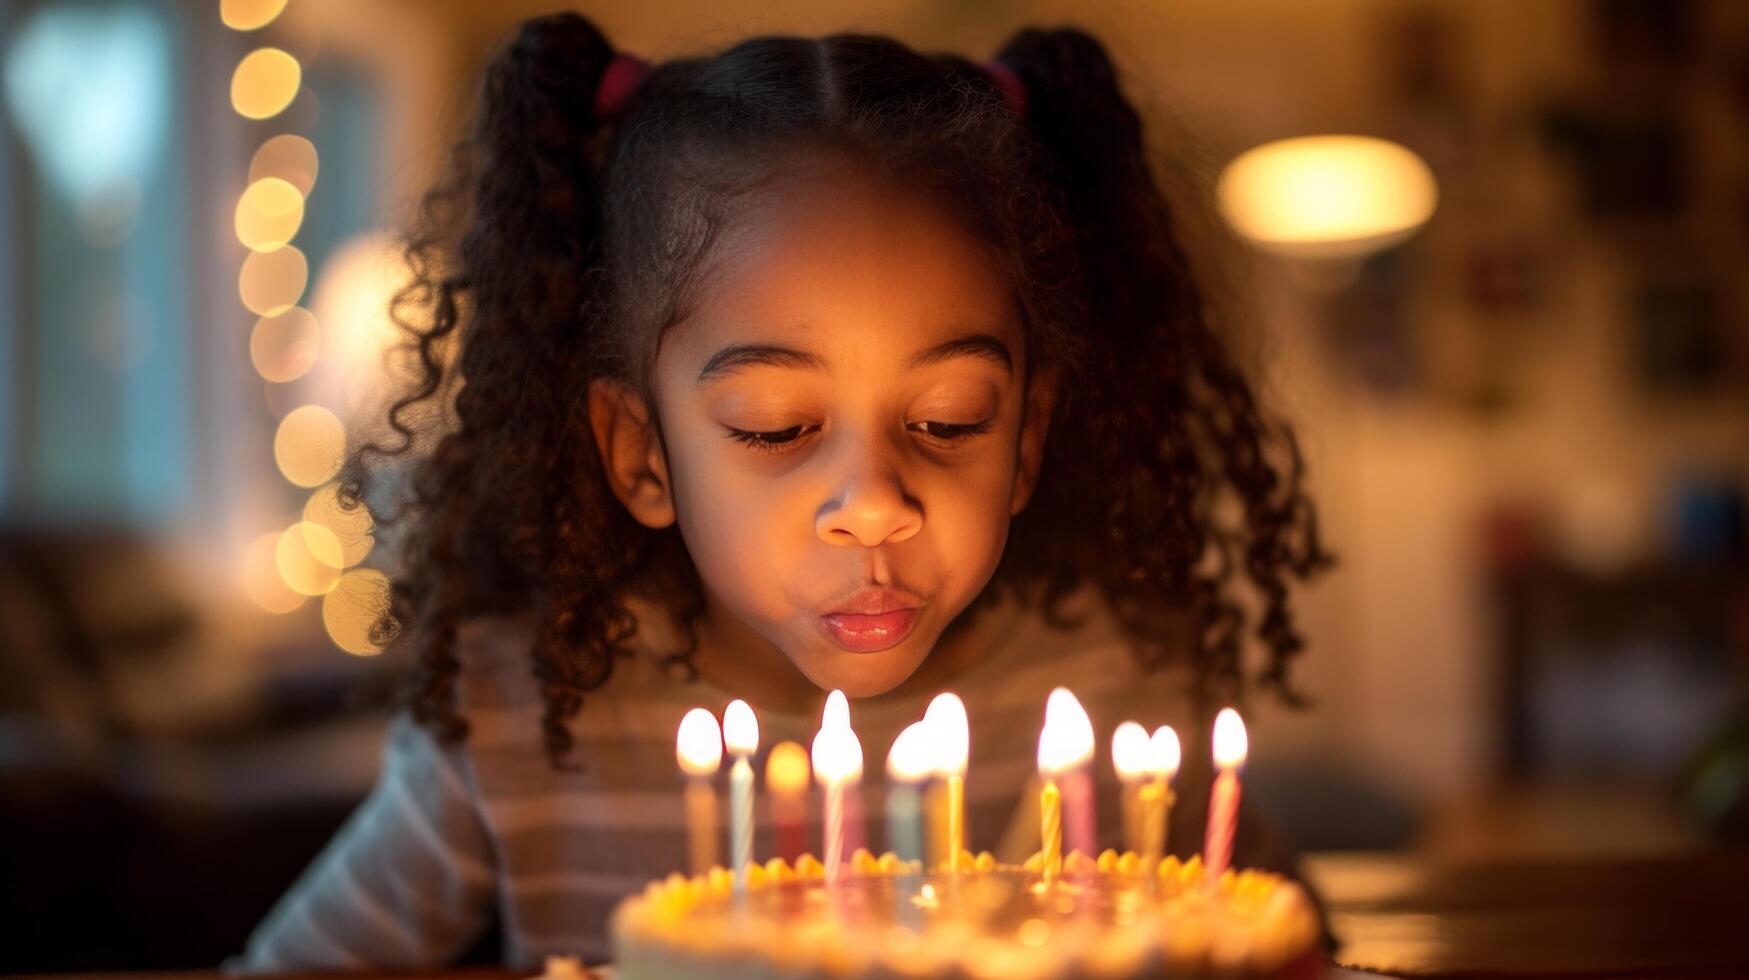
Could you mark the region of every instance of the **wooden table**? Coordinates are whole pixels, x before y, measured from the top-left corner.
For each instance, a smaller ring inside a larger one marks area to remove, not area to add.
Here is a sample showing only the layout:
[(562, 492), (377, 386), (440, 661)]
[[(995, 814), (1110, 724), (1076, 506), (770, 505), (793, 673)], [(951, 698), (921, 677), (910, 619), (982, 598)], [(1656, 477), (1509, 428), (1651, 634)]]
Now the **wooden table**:
[(1675, 857), (1447, 865), (1400, 855), (1317, 856), (1306, 860), (1307, 876), (1322, 895), (1341, 946), (1337, 961), (1347, 967), (1395, 975), (1535, 977), (1610, 976), (1749, 977), (1749, 850)]
[[(1322, 896), (1341, 947), (1330, 980), (1368, 980), (1375, 976), (1531, 978), (1536, 977), (1669, 977), (1700, 980), (1749, 977), (1749, 850), (1680, 857), (1447, 865), (1405, 855), (1321, 855), (1306, 859), (1307, 875)], [(496, 969), (460, 969), (420, 975), (455, 980), (522, 980), (531, 972)], [(219, 973), (151, 973), (162, 980), (213, 980)]]

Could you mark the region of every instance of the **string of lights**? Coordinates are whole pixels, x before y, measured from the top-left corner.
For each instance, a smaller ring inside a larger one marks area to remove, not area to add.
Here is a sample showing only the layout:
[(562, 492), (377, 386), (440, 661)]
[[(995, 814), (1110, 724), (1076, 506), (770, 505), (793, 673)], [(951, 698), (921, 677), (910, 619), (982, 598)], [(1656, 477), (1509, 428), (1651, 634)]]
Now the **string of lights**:
[[(273, 456), (281, 476), (292, 486), (309, 493), (294, 522), (256, 537), (245, 553), (245, 587), (251, 598), (269, 613), (286, 614), (319, 597), (324, 626), (334, 645), (349, 653), (370, 656), (381, 649), (371, 638), (371, 627), (386, 602), (387, 580), (378, 569), (359, 567), (372, 550), (374, 528), (366, 511), (340, 508), (335, 482), (346, 446), (346, 427), (332, 409), (312, 400), (285, 411), (273, 436)], [(299, 381), (316, 369), (339, 324), (330, 324), (327, 339), (320, 318), (302, 303), (311, 281), (309, 261), (295, 243), (320, 168), (317, 147), (303, 135), (281, 132), (263, 141), (252, 157), (246, 187), (237, 202), (234, 218), (235, 237), (247, 250), (237, 277), (241, 305), (256, 318), (247, 347), (254, 370), (269, 388)], [(259, 124), (274, 120), (296, 101), (303, 86), (303, 65), (288, 51), (263, 44), (245, 55), (234, 69), (230, 89), (231, 108), (242, 118)], [(282, 14), (289, 0), (220, 0), (220, 18), (226, 27), (245, 34), (266, 28)]]

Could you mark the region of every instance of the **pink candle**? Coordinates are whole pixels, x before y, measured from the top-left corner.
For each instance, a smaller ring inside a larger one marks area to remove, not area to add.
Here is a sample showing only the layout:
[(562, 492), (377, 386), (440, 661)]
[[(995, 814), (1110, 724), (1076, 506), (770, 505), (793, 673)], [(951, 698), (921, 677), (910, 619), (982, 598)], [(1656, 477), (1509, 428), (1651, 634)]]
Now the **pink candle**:
[(1217, 716), (1214, 727), (1213, 744), (1214, 763), (1220, 772), (1213, 785), (1208, 814), (1203, 862), (1208, 886), (1214, 888), (1231, 861), (1241, 790), (1237, 772), (1246, 759), (1248, 746), (1245, 728), (1237, 712), (1225, 707)]

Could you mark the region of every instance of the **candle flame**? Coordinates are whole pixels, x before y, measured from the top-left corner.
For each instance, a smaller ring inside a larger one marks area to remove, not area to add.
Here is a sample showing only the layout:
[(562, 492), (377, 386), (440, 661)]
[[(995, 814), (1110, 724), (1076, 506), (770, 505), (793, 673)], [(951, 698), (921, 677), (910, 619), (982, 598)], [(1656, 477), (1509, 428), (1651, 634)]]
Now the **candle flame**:
[(1114, 766), (1120, 778), (1127, 781), (1140, 778), (1149, 772), (1152, 759), (1149, 737), (1145, 729), (1138, 722), (1126, 721), (1119, 725), (1112, 735), (1111, 752)]
[(815, 779), (824, 785), (839, 784), (854, 781), (861, 776), (863, 764), (863, 755), (860, 742), (852, 729), (846, 724), (842, 726), (824, 727), (816, 734), (812, 744), (812, 762)]
[(944, 777), (963, 775), (966, 771), (969, 755), (969, 722), (964, 704), (956, 694), (943, 693), (936, 696), (927, 708), (923, 723), (931, 729), (928, 741), (932, 746), (933, 769), (937, 775)]
[(1043, 774), (1054, 775), (1076, 767), (1090, 758), (1094, 754), (1095, 738), (1091, 721), (1075, 696), (1065, 688), (1058, 687), (1051, 692), (1047, 701), (1044, 726), (1040, 736), (1038, 755), (1038, 767)]
[(687, 775), (697, 777), (709, 776), (716, 771), (720, 764), (723, 748), (721, 733), (717, 720), (711, 712), (703, 708), (693, 708), (682, 718), (677, 735), (677, 757), (681, 768)]
[(773, 747), (767, 759), (765, 780), (768, 787), (773, 793), (786, 796), (795, 796), (806, 792), (810, 779), (810, 762), (807, 750), (794, 741), (783, 741)]
[(850, 728), (849, 708), (847, 699), (841, 690), (833, 690), (829, 694), (824, 707), (822, 716), (821, 729), (825, 730), (837, 727)]
[(1149, 772), (1154, 775), (1163, 777), (1169, 780), (1175, 776), (1181, 764), (1181, 745), (1174, 729), (1170, 726), (1161, 726), (1154, 731), (1149, 741)]
[(1213, 756), (1215, 764), (1219, 769), (1228, 769), (1242, 766), (1246, 760), (1248, 752), (1248, 739), (1243, 721), (1235, 710), (1229, 707), (1221, 710), (1215, 719), (1213, 737)]
[(729, 751), (737, 755), (750, 755), (757, 750), (759, 738), (757, 719), (751, 707), (744, 700), (736, 699), (730, 703), (724, 711), (722, 727), (723, 737)]
[(910, 783), (922, 780), (938, 767), (932, 763), (937, 759), (938, 745), (931, 744), (940, 736), (926, 718), (905, 728), (894, 741), (888, 754), (887, 767), (889, 775), (896, 780)]

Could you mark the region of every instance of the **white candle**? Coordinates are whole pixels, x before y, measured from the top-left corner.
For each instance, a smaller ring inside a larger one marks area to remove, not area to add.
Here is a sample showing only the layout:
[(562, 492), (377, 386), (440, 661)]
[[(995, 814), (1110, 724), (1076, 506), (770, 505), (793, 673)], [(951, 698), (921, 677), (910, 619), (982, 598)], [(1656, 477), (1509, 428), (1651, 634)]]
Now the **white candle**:
[(727, 706), (723, 720), (723, 737), (729, 751), (736, 759), (730, 772), (731, 864), (736, 895), (745, 895), (747, 866), (751, 859), (753, 830), (753, 771), (749, 759), (758, 747), (758, 723), (752, 709), (745, 701), (736, 699)]
[(723, 748), (720, 728), (714, 715), (706, 709), (694, 708), (683, 717), (677, 733), (676, 754), (680, 767), (688, 778), (685, 790), (685, 805), (692, 873), (705, 874), (717, 861), (716, 822), (716, 792), (710, 778), (719, 769)]
[(1204, 861), (1208, 887), (1216, 888), (1219, 879), (1230, 863), (1236, 830), (1237, 815), (1241, 792), (1237, 771), (1245, 762), (1248, 751), (1248, 741), (1243, 722), (1234, 709), (1225, 707), (1218, 714), (1214, 725), (1213, 742), (1213, 759), (1219, 771), (1212, 790), (1205, 836)]
[(815, 778), (825, 790), (823, 860), (827, 885), (837, 885), (843, 861), (845, 830), (845, 793), (854, 792), (861, 775), (863, 758), (860, 744), (849, 724), (848, 703), (842, 692), (835, 690), (828, 697), (821, 728), (814, 738), (811, 753)]

